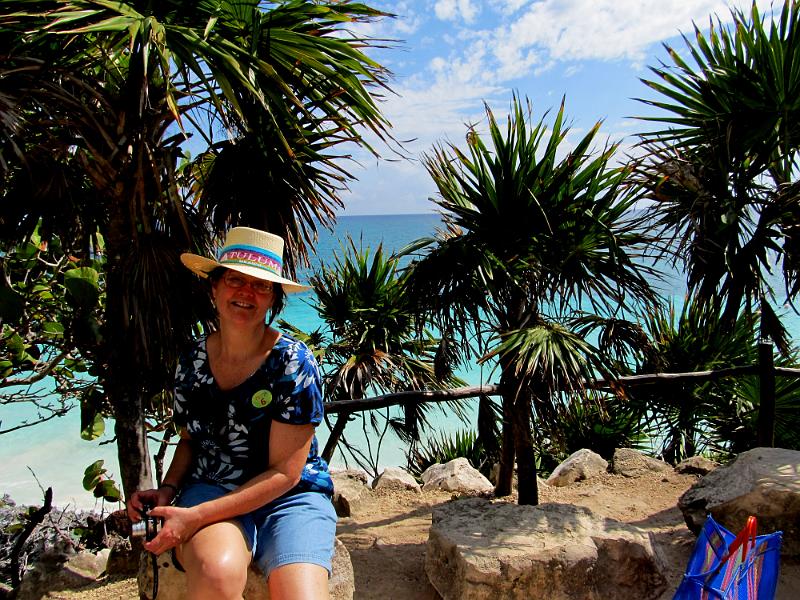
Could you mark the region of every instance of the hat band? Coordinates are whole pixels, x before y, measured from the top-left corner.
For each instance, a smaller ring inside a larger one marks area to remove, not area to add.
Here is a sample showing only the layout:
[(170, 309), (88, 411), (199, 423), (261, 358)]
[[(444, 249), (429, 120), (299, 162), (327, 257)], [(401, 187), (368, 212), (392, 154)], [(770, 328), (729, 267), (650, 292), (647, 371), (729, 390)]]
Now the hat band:
[(232, 264), (257, 268), (265, 270), (274, 274), (280, 277), (282, 270), (282, 258), (278, 255), (257, 247), (238, 245), (224, 247), (220, 253), (219, 263), (223, 265)]

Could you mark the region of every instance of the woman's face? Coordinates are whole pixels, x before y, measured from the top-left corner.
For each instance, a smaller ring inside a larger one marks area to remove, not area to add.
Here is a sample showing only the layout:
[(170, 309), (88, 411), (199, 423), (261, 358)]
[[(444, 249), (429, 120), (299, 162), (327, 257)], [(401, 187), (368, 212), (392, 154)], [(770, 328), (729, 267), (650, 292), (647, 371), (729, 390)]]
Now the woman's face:
[(226, 270), (224, 274), (212, 283), (212, 296), (216, 305), (221, 325), (226, 323), (246, 325), (259, 323), (264, 324), (267, 311), (271, 308), (274, 298), (272, 283), (231, 270)]

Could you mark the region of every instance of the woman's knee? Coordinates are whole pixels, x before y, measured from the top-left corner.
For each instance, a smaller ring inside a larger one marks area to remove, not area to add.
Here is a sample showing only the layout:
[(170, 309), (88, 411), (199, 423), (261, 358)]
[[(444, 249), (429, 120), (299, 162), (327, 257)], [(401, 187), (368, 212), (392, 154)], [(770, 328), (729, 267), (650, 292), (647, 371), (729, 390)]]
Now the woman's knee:
[(178, 558), (186, 571), (188, 587), (195, 592), (191, 597), (228, 598), (240, 598), (247, 582), (247, 570), (250, 560), (250, 553), (243, 539), (228, 527), (217, 527), (215, 531), (203, 530), (179, 549)]
[(185, 560), (184, 567), (186, 571), (188, 588), (194, 592), (190, 594), (191, 598), (198, 597), (197, 592), (203, 597), (214, 598), (240, 598), (246, 585), (248, 563), (239, 556), (222, 550), (215, 553), (205, 553), (200, 555), (184, 552)]

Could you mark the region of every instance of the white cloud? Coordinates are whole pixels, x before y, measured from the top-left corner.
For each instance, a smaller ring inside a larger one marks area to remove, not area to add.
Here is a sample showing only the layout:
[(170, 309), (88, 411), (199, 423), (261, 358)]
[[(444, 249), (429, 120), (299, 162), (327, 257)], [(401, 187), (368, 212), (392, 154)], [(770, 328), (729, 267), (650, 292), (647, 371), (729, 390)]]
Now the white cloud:
[[(729, 3), (747, 12), (751, 0), (424, 0), (379, 0), (381, 7), (400, 16), (372, 26), (371, 35), (408, 39), (407, 57), (397, 70), (400, 76), (392, 86), (398, 95), (389, 95), (380, 108), (392, 123), (396, 138), (409, 141), (404, 150), (415, 160), (375, 164), (374, 158), (355, 153), (364, 166), (353, 170), (359, 178), (347, 200), (347, 211), (353, 214), (373, 212), (418, 212), (432, 209), (426, 199), (436, 191), (418, 159), (423, 152), (430, 152), (435, 142), (451, 142), (463, 149), (467, 123), (476, 123), (481, 130), (485, 128), (484, 100), (493, 108), (498, 119), (509, 104), (511, 86), (519, 87), (522, 94), (544, 95), (542, 73), (555, 71), (580, 87), (580, 77), (572, 77), (597, 65), (587, 66), (584, 60), (607, 61), (606, 67), (616, 72), (628, 70), (634, 79), (636, 65), (647, 64), (658, 49), (655, 44), (675, 37), (680, 32), (691, 33), (693, 21), (702, 27), (708, 25), (709, 15), (716, 14), (725, 22), (730, 19)], [(604, 98), (605, 104), (590, 103), (589, 115), (578, 114), (579, 118), (565, 143), (565, 149), (601, 114), (611, 116), (601, 130), (612, 139), (623, 142), (617, 157), (637, 151), (632, 133), (641, 129), (641, 122), (628, 123), (620, 114), (630, 114), (630, 109), (617, 109)], [(554, 103), (563, 93), (561, 78), (545, 84), (553, 87)], [(757, 0), (768, 15), (770, 0)], [(591, 96), (597, 90), (587, 89), (584, 93)], [(567, 116), (576, 116), (567, 106)], [(376, 209), (383, 202), (387, 208)]]
[(471, 0), (436, 0), (434, 7), (435, 16), (441, 20), (452, 21), (462, 20), (467, 23), (473, 23), (479, 11), (479, 7)]
[(502, 14), (509, 15), (513, 14), (530, 1), (531, 0), (489, 0), (489, 4), (492, 9)]
[[(540, 0), (529, 4), (511, 18), (490, 29), (461, 29), (458, 37), (467, 43), (459, 48), (462, 57), (447, 57), (446, 62), (452, 65), (456, 80), (463, 76), (465, 65), (474, 65), (478, 56), (484, 62), (473, 70), (477, 78), (481, 72), (497, 83), (514, 80), (531, 73), (541, 73), (557, 62), (569, 62), (585, 60), (627, 60), (636, 65), (649, 55), (653, 44), (673, 37), (682, 32), (691, 32), (693, 21), (702, 26), (707, 25), (709, 16), (716, 13), (724, 22), (731, 17), (726, 0)], [(458, 0), (439, 0), (436, 6), (438, 17), (440, 8), (444, 15), (454, 11)], [(749, 0), (739, 0), (735, 5), (745, 9), (750, 5)], [(765, 12), (769, 10), (770, 0), (758, 0)], [(522, 2), (514, 2), (515, 6), (521, 7)], [(497, 6), (496, 0), (490, 0), (493, 6)]]

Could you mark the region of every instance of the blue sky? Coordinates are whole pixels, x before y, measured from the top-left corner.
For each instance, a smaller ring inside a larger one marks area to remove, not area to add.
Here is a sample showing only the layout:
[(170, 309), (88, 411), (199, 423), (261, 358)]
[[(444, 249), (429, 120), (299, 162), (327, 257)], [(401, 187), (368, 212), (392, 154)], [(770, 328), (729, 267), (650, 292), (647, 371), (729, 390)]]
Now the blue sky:
[[(693, 34), (693, 21), (704, 28), (712, 14), (729, 23), (731, 6), (748, 11), (751, 1), (686, 0), (366, 0), (369, 5), (398, 16), (358, 27), (358, 33), (400, 41), (392, 48), (368, 53), (393, 71), (392, 94), (380, 106), (390, 120), (396, 140), (414, 140), (403, 145), (411, 160), (378, 161), (363, 152), (355, 155), (361, 165), (349, 165), (357, 179), (343, 195), (344, 215), (418, 213), (436, 211), (429, 199), (436, 191), (418, 157), (441, 142), (465, 146), (466, 124), (485, 124), (484, 100), (499, 117), (507, 112), (513, 91), (532, 100), (535, 118), (557, 109), (563, 95), (566, 99), (566, 114), (572, 126), (572, 139), (586, 132), (597, 120), (603, 120), (602, 137), (621, 143), (620, 156), (630, 149), (635, 140), (631, 135), (648, 125), (631, 117), (646, 114), (649, 108), (632, 98), (648, 96), (648, 88), (638, 80), (664, 57), (662, 41), (681, 51), (686, 50), (679, 33)], [(757, 1), (763, 13), (769, 13), (770, 1)], [(377, 148), (388, 158), (395, 158), (385, 146)]]

